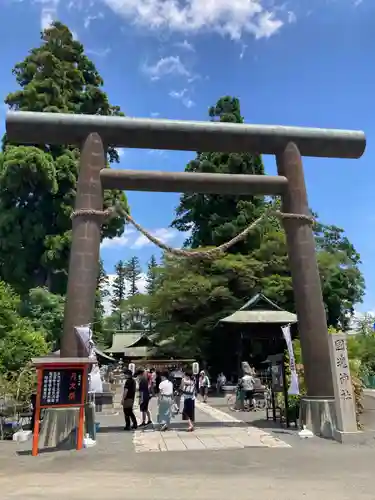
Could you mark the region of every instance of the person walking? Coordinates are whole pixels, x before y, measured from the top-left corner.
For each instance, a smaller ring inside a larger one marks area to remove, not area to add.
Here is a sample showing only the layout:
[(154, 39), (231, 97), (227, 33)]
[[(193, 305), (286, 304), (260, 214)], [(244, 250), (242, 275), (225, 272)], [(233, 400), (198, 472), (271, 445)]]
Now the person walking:
[(172, 413), (173, 395), (173, 383), (169, 380), (169, 376), (168, 372), (161, 372), (161, 381), (159, 385), (158, 404), (158, 413), (157, 420), (161, 431), (166, 431), (170, 426)]
[(210, 385), (209, 377), (206, 374), (203, 370), (200, 372), (198, 384), (199, 388), (199, 392), (202, 398), (204, 403), (207, 403), (208, 396), (208, 392)]
[(139, 402), (140, 410), (142, 414), (142, 422), (139, 427), (144, 427), (152, 424), (151, 415), (149, 410), (150, 394), (150, 387), (147, 373), (144, 369), (140, 369), (138, 377), (139, 383)]
[(183, 420), (188, 420), (188, 431), (190, 432), (194, 431), (195, 411), (195, 400), (196, 386), (195, 379), (191, 370), (187, 370), (182, 380), (181, 385), (181, 393), (184, 399), (183, 404), (183, 413), (182, 411)]
[(122, 399), (122, 403), (123, 411), (125, 419), (125, 426), (124, 430), (128, 431), (129, 430), (133, 429), (133, 430), (137, 429), (137, 421), (133, 409), (135, 397), (136, 389), (136, 383), (133, 377), (131, 370), (125, 370), (124, 374), (126, 378), (124, 388)]
[(216, 386), (217, 394), (220, 394), (222, 391), (226, 383), (226, 378), (223, 372), (221, 372), (218, 376)]
[(241, 379), (241, 386), (244, 396), (244, 400), (248, 402), (248, 404), (249, 410), (254, 409), (256, 405), (254, 397), (254, 392), (255, 380), (253, 375), (253, 371), (249, 372), (251, 373), (244, 373), (243, 377)]

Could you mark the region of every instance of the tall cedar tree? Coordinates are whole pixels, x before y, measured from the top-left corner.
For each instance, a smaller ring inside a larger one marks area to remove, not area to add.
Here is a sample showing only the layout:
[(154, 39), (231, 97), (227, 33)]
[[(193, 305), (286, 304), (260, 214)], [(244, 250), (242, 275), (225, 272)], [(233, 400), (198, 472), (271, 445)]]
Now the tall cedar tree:
[[(176, 217), (171, 225), (181, 231), (191, 231), (191, 236), (184, 244), (193, 248), (219, 245), (231, 239), (245, 228), (263, 212), (265, 203), (264, 197), (246, 196), (234, 196), (210, 195), (193, 193), (181, 195), (179, 206), (176, 210)], [(227, 174), (264, 174), (264, 168), (261, 156), (244, 153), (240, 154), (236, 153), (198, 152), (195, 160), (191, 161), (184, 170), (188, 172), (220, 173)], [(217, 104), (209, 109), (209, 115), (213, 121), (236, 123), (243, 123), (244, 119), (241, 115), (239, 99), (227, 96), (218, 100)], [(259, 246), (260, 234), (255, 231), (245, 241), (234, 246), (229, 252), (236, 253), (246, 253)]]
[(138, 257), (134, 256), (126, 262), (126, 280), (128, 285), (129, 297), (132, 297), (139, 294), (138, 283), (142, 273)]
[(116, 327), (120, 330), (122, 330), (124, 326), (122, 320), (121, 307), (126, 298), (127, 294), (126, 278), (127, 276), (127, 267), (123, 261), (119, 261), (115, 267), (115, 276), (112, 287), (111, 303), (112, 313), (117, 316)]
[(100, 260), (99, 265), (99, 274), (97, 280), (97, 287), (95, 299), (94, 321), (92, 331), (93, 329), (93, 337), (96, 344), (101, 346), (110, 344), (111, 339), (106, 337), (106, 334), (103, 328), (103, 321), (105, 314), (105, 306), (104, 302), (107, 297), (109, 297), (109, 279), (104, 268), (103, 262), (104, 261)]
[(148, 295), (152, 295), (155, 293), (157, 286), (157, 270), (158, 266), (157, 261), (154, 255), (152, 255), (148, 263), (146, 279), (146, 290)]
[(126, 266), (126, 278), (128, 294), (128, 300), (126, 306), (127, 326), (131, 329), (144, 329), (141, 326), (144, 315), (144, 311), (142, 306), (142, 298), (140, 301), (140, 293), (138, 287), (138, 282), (141, 277), (142, 272), (138, 257), (134, 256), (127, 261)]
[[(10, 144), (4, 135), (3, 142), (3, 152), (0, 157), (0, 277), (10, 284), (19, 292), (23, 294), (33, 287), (46, 286), (53, 292), (64, 294), (66, 290), (68, 262), (71, 240), (71, 215), (74, 204), (79, 162), (79, 150), (72, 146), (37, 145), (28, 147)], [(11, 110), (74, 113), (79, 114), (122, 115), (118, 106), (111, 105), (106, 94), (102, 89), (103, 81), (92, 61), (85, 55), (83, 45), (74, 39), (70, 29), (56, 21), (52, 26), (41, 33), (41, 46), (31, 50), (25, 60), (15, 65), (13, 72), (20, 89), (8, 95), (4, 101)], [(113, 218), (103, 228), (103, 237), (114, 237), (123, 234), (124, 222), (118, 218)], [(106, 208), (117, 202), (127, 211), (126, 195), (119, 191), (106, 191), (104, 195)], [(108, 147), (108, 162), (119, 162), (118, 155), (114, 147)]]
[[(158, 276), (157, 271), (158, 266), (157, 261), (154, 255), (152, 255), (148, 263), (147, 273), (146, 278), (146, 291), (149, 297), (149, 300), (152, 300), (152, 298), (156, 292), (158, 283), (157, 280)], [(153, 331), (156, 320), (156, 315), (153, 313), (152, 308), (148, 307), (147, 318), (148, 330)]]

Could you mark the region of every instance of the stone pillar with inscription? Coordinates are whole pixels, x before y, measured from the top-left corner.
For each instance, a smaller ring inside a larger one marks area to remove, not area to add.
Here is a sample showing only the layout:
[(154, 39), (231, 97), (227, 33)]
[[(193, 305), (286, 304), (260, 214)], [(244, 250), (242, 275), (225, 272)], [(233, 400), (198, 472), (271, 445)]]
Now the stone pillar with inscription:
[(364, 434), (357, 429), (355, 401), (350, 371), (345, 334), (333, 334), (329, 336), (329, 344), (334, 393), (335, 398), (336, 420), (336, 424), (333, 430), (333, 438), (340, 442), (358, 442), (364, 439)]

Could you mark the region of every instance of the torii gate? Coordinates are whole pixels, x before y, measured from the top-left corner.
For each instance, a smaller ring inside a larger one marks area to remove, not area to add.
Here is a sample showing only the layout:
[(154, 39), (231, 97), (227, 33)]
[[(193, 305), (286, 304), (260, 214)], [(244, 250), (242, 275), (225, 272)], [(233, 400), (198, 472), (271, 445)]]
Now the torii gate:
[[(361, 158), (366, 146), (365, 133), (358, 131), (221, 123), (180, 121), (50, 113), (22, 112), (8, 112), (6, 118), (6, 130), (9, 141), (25, 144), (74, 144), (81, 148), (80, 167), (75, 208), (77, 216), (73, 220), (73, 231), (61, 353), (62, 358), (78, 355), (74, 326), (92, 323), (98, 270), (103, 204), (102, 189), (113, 189), (161, 192), (189, 192), (246, 195), (252, 194), (281, 195), (283, 213), (290, 216), (283, 219), (286, 236), (305, 372), (307, 395), (304, 399), (314, 413), (322, 401), (332, 401), (334, 394), (329, 352), (326, 318), (316, 257), (313, 231), (308, 220), (309, 210), (301, 156), (348, 158)], [(109, 144), (117, 147), (196, 151), (244, 152), (276, 155), (278, 176), (241, 175), (118, 170), (106, 169), (106, 148)]]

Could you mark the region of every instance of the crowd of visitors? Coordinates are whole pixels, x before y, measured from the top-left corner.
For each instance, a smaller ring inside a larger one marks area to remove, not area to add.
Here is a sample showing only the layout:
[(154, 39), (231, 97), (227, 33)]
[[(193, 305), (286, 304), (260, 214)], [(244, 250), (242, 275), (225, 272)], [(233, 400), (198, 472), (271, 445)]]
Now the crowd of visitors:
[[(197, 394), (201, 396), (203, 402), (207, 402), (210, 383), (208, 375), (203, 371), (196, 377), (190, 369), (184, 371), (178, 370), (157, 372), (153, 367), (149, 370), (141, 369), (134, 375), (130, 369), (125, 370), (125, 379), (122, 403), (125, 420), (125, 430), (134, 430), (140, 427), (144, 428), (153, 425), (149, 405), (151, 398), (156, 397), (158, 404), (157, 424), (163, 432), (170, 428), (172, 416), (182, 414), (182, 419), (187, 422), (189, 432), (194, 431), (195, 411), (195, 401)], [(134, 405), (137, 393), (139, 397), (139, 406), (142, 418), (139, 424), (134, 413)]]

